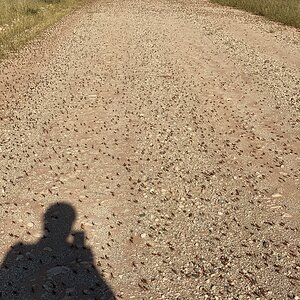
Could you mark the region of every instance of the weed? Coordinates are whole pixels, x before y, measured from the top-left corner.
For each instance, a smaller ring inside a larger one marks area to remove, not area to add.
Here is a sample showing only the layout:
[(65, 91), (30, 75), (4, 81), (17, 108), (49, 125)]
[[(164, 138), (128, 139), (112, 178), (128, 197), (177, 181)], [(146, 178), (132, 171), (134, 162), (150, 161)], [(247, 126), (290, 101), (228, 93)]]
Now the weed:
[(0, 17), (0, 59), (6, 56), (9, 52), (17, 49), (29, 40), (33, 38), (46, 28), (50, 26), (85, 0), (6, 0), (1, 0)]
[(280, 22), (284, 24), (300, 28), (300, 0), (210, 0), (216, 3), (241, 9), (248, 11), (258, 15), (264, 16), (274, 21)]
[(28, 15), (33, 15), (37, 14), (40, 10), (38, 8), (34, 8), (28, 7), (27, 9), (26, 7), (26, 12), (24, 12)]

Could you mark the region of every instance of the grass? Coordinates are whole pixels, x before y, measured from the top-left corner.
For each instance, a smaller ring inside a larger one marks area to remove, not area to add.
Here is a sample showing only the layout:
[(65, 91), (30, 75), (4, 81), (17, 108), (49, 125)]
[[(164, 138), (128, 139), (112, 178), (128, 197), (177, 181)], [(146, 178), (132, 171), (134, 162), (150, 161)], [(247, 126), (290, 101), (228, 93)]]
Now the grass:
[(28, 41), (38, 35), (41, 31), (55, 23), (58, 20), (80, 4), (84, 0), (0, 0), (0, 59), (6, 56), (10, 52), (18, 49)]
[(293, 26), (300, 29), (300, 0), (210, 0), (213, 2), (228, 6), (237, 8), (242, 9), (255, 14), (264, 16), (274, 21), (277, 21), (287, 25)]

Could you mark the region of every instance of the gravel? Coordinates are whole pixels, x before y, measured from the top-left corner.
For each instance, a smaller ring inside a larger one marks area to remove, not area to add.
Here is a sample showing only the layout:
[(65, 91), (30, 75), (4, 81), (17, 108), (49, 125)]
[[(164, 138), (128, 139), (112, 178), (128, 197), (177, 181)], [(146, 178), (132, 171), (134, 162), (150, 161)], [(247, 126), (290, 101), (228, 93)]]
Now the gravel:
[[(142, 0), (138, 1), (95, 1), (74, 13), (35, 41), (0, 65), (0, 128), (1, 132), (0, 191), (0, 231), (3, 237), (0, 247), (4, 262), (13, 245), (26, 244), (29, 253), (16, 253), (16, 261), (9, 266), (12, 270), (29, 258), (43, 236), (43, 217), (49, 206), (62, 201), (72, 205), (77, 215), (72, 232), (84, 232), (84, 243), (93, 257), (94, 268), (119, 299), (299, 299), (300, 262), (299, 229), (299, 171), (300, 31), (246, 13), (212, 4), (207, 1), (168, 1)], [(69, 273), (70, 265), (50, 263), (44, 271), (54, 277)], [(75, 292), (73, 284), (60, 287), (59, 296), (64, 293), (66, 299)], [(82, 285), (82, 294), (77, 299), (92, 299), (91, 290)], [(54, 244), (46, 244), (48, 259), (58, 254)], [(39, 286), (46, 286), (49, 299), (54, 284), (45, 279)], [(7, 284), (3, 264), (0, 273), (0, 283)], [(111, 299), (111, 293), (104, 294), (94, 299)], [(72, 234), (67, 242), (72, 245)]]

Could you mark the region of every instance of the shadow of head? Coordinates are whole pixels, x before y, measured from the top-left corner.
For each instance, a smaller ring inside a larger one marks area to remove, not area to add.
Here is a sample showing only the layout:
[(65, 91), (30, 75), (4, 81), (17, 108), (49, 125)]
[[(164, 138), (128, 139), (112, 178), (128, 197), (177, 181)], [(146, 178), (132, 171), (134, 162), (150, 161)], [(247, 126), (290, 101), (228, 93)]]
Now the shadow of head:
[(62, 202), (53, 205), (48, 208), (44, 216), (44, 238), (54, 241), (60, 242), (64, 242), (71, 233), (72, 227), (76, 218), (76, 213), (74, 209), (71, 205), (67, 203)]

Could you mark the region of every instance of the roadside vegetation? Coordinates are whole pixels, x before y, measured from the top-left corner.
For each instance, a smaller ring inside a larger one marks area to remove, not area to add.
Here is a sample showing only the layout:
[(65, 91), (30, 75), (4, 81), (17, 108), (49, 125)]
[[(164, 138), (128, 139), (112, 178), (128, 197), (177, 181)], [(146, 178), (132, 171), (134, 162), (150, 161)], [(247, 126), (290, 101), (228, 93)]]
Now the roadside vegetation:
[(6, 56), (11, 51), (15, 50), (34, 37), (43, 30), (51, 25), (63, 16), (79, 5), (84, 0), (0, 0), (0, 59)]
[(274, 21), (280, 22), (284, 24), (300, 28), (300, 0), (210, 0), (213, 2), (228, 6), (237, 8), (242, 9), (255, 14), (264, 16)]

